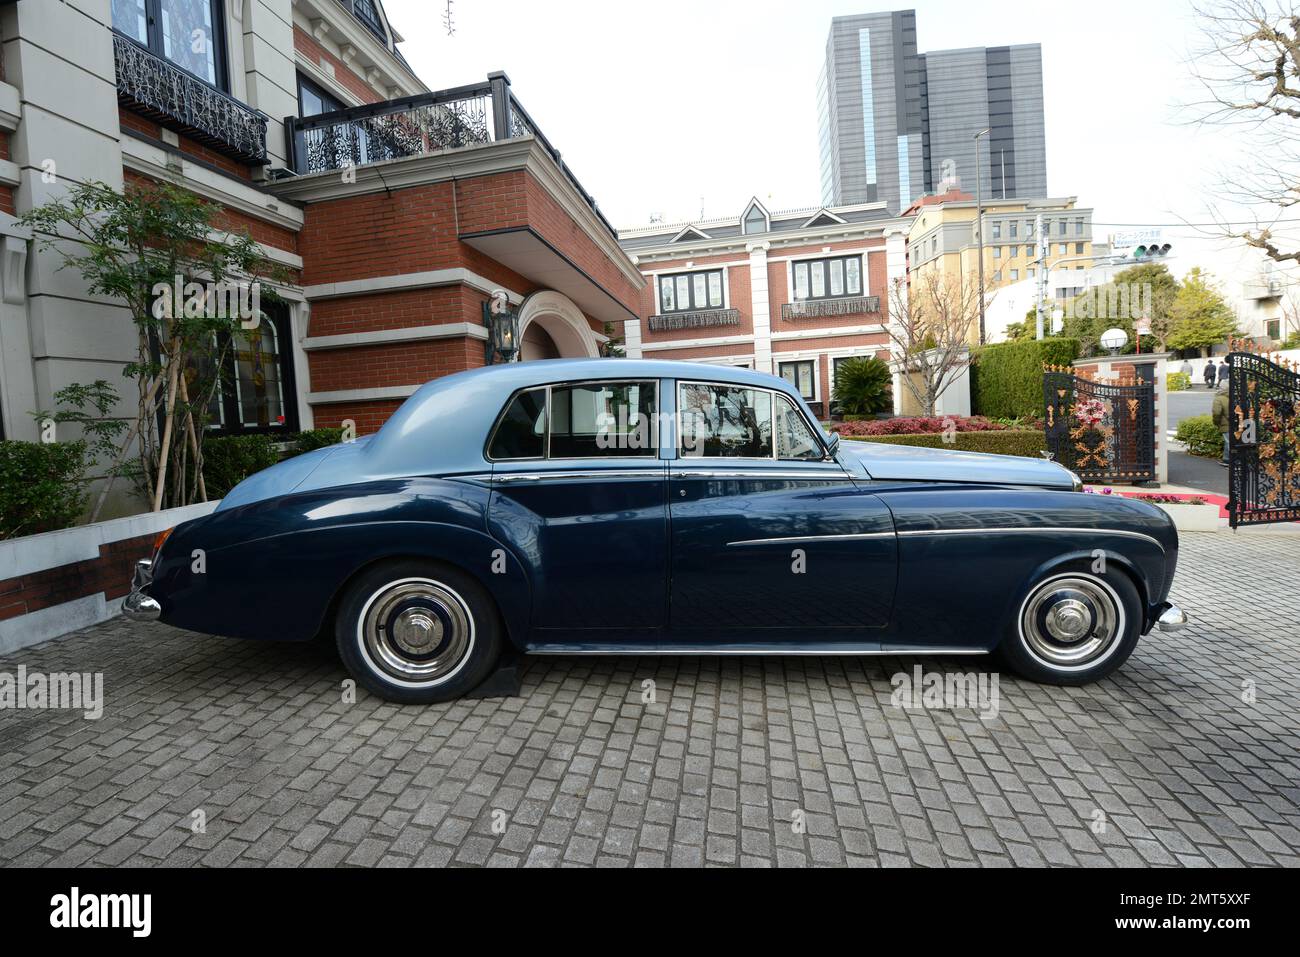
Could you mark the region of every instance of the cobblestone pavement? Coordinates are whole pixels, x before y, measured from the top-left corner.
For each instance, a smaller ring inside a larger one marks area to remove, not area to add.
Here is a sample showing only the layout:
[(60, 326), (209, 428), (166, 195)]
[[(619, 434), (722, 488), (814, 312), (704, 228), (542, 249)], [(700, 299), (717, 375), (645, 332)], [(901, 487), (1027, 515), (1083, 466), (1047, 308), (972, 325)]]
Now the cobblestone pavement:
[[(891, 705), (891, 675), (916, 665), (971, 671), (978, 664), (917, 659), (538, 659), (529, 664), (522, 698), (462, 702), (427, 708), (397, 707), (362, 693), (354, 705), (341, 702), (342, 669), (329, 646), (281, 646), (215, 639), (117, 620), (0, 660), (0, 669), (104, 671), (106, 706), (98, 722), (71, 712), (0, 711), (0, 863), (8, 865), (699, 865), (1240, 865), (1300, 864), (1300, 537), (1186, 535), (1174, 598), (1196, 619), (1180, 636), (1152, 634), (1117, 676), (1089, 688), (1059, 690), (1001, 676), (1001, 710), (991, 721), (972, 711), (907, 710)], [(642, 703), (646, 678), (655, 682), (657, 703)], [(205, 833), (192, 832), (197, 811), (206, 818)]]

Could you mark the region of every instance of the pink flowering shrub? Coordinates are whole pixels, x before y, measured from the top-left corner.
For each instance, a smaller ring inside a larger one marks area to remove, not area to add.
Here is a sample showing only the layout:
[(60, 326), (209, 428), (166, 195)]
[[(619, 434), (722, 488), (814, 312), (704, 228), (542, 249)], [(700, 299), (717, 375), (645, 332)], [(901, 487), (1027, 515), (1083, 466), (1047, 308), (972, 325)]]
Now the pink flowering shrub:
[(1006, 431), (1010, 426), (978, 417), (903, 417), (884, 420), (835, 423), (830, 426), (831, 430), (847, 437), (862, 437), (890, 435), (941, 434), (951, 426), (958, 432)]

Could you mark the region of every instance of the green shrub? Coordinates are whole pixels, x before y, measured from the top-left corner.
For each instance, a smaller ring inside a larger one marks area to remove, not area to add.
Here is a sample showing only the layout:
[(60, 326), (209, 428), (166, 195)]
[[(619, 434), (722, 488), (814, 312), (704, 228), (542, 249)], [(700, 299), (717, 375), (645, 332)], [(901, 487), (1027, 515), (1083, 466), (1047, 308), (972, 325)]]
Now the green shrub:
[(849, 439), (857, 441), (1005, 455), (1033, 458), (1040, 458), (1046, 449), (1046, 440), (1044, 432), (1031, 430), (1006, 430), (1002, 431), (967, 432), (955, 433), (953, 442), (945, 442), (943, 434), (886, 435)]
[(1223, 435), (1208, 414), (1181, 420), (1176, 433), (1177, 440), (1186, 444), (1188, 452), (1193, 455), (1211, 458), (1220, 458), (1223, 450)]
[(1190, 389), (1192, 384), (1191, 376), (1189, 374), (1180, 372), (1167, 373), (1167, 390), (1171, 392), (1184, 391)]
[(343, 428), (320, 428), (301, 432), (296, 437), (295, 444), (291, 447), (290, 455), (298, 455), (340, 443), (343, 436)]
[(889, 365), (877, 357), (855, 357), (840, 363), (836, 371), (833, 401), (839, 405), (841, 412), (858, 416), (873, 416), (892, 407), (891, 389), (892, 375)]
[(210, 500), (222, 498), (242, 480), (277, 463), (280, 457), (273, 439), (266, 435), (249, 435), (212, 438), (205, 439), (203, 446), (203, 471), (207, 495)]
[(1043, 365), (1068, 365), (1080, 355), (1080, 344), (1077, 339), (1049, 338), (1042, 340), (1024, 340), (986, 346), (977, 350), (971, 370), (971, 393), (973, 413), (995, 419), (1038, 418), (1044, 414), (1043, 380)]
[(86, 506), (85, 475), (89, 465), (85, 442), (37, 443), (17, 441), (0, 441), (0, 540), (67, 528), (77, 524)]

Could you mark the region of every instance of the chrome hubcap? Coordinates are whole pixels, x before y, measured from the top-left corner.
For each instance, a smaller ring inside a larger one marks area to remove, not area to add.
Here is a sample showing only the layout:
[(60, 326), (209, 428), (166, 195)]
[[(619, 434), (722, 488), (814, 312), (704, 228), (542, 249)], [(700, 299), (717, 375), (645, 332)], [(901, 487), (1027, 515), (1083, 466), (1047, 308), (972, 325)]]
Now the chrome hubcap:
[(1021, 616), (1020, 628), (1029, 651), (1050, 665), (1065, 667), (1085, 666), (1104, 656), (1124, 631), (1124, 612), (1121, 604), (1111, 589), (1099, 581), (1081, 576), (1067, 576), (1043, 583), (1026, 600)]
[(409, 683), (431, 684), (447, 678), (463, 664), (474, 641), (474, 629), (472, 616), (464, 600), (451, 588), (430, 579), (408, 579), (389, 584), (371, 596), (364, 609), (358, 626), (368, 657), (390, 677)]

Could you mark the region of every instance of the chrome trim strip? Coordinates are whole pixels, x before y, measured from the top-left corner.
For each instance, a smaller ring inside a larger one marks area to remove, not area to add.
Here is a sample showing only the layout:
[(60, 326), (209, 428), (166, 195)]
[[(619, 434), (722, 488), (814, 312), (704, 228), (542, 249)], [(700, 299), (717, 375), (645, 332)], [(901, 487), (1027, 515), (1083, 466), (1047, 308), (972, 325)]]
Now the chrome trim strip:
[(751, 471), (714, 471), (710, 470), (688, 471), (674, 471), (671, 475), (672, 480), (685, 480), (693, 478), (722, 479), (773, 480), (835, 481), (851, 482), (850, 476), (842, 470), (824, 470), (816, 472), (806, 471), (765, 471), (756, 469)]
[(1147, 541), (1155, 545), (1164, 553), (1165, 548), (1159, 540), (1150, 535), (1143, 533), (1125, 530), (1069, 527), (990, 527), (974, 529), (939, 529), (898, 531), (898, 537), (921, 537), (996, 534), (1050, 534), (1069, 533), (1085, 535), (1096, 535), (1124, 537)]
[(566, 650), (528, 649), (524, 654), (542, 657), (577, 656), (608, 656), (612, 657), (637, 656), (718, 657), (767, 656), (774, 657), (924, 657), (937, 656), (950, 657), (985, 656), (991, 653), (984, 649), (923, 648), (898, 650), (828, 649), (775, 649), (747, 649), (743, 650), (707, 649), (692, 650), (672, 649), (587, 650), (577, 649)]
[(493, 475), (493, 481), (505, 484), (528, 482), (538, 482), (551, 479), (560, 480), (603, 478), (648, 478), (661, 479), (665, 478), (665, 469), (661, 466), (638, 470), (546, 471), (522, 473), (512, 473)]
[(728, 543), (728, 547), (743, 547), (767, 545), (776, 545), (810, 543), (838, 541), (861, 541), (886, 538), (894, 539), (896, 536), (894, 531), (884, 532), (813, 536), (803, 536), (741, 541)]

